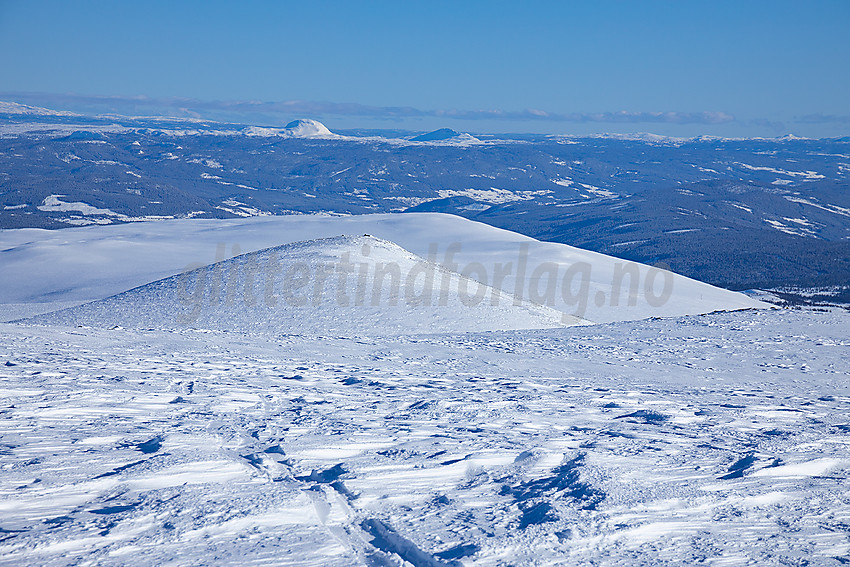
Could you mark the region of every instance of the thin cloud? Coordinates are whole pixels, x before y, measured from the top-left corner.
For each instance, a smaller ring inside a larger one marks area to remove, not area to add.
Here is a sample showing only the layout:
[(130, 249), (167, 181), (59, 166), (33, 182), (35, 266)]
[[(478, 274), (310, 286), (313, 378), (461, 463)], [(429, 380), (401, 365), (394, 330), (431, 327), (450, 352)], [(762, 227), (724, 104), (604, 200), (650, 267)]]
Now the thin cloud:
[(815, 113), (817, 114), (809, 114), (797, 118), (796, 122), (800, 123), (819, 124), (850, 124), (850, 115), (834, 115)]
[(732, 115), (724, 112), (698, 112), (694, 113), (674, 112), (631, 112), (621, 111), (612, 113), (603, 113), (572, 115), (568, 115), (571, 120), (573, 116), (578, 117), (575, 121), (588, 122), (633, 123), (660, 123), (683, 124), (720, 124), (734, 122), (736, 118)]
[(428, 110), (405, 106), (371, 106), (362, 104), (296, 100), (284, 101), (208, 101), (179, 97), (157, 98), (141, 96), (94, 96), (70, 94), (20, 93), (0, 93), (0, 97), (36, 105), (100, 112), (161, 115), (211, 118), (219, 113), (292, 117), (296, 115), (319, 116), (333, 115), (385, 120), (420, 118), (440, 118), (470, 121), (530, 122), (613, 123), (724, 124), (737, 121), (733, 115), (723, 112), (630, 112), (624, 111), (592, 113), (554, 113), (536, 109), (526, 109), (521, 111), (440, 109)]
[(786, 124), (780, 121), (769, 120), (769, 119), (758, 118), (751, 120), (746, 124), (753, 126), (761, 128), (770, 130), (778, 134), (787, 131)]

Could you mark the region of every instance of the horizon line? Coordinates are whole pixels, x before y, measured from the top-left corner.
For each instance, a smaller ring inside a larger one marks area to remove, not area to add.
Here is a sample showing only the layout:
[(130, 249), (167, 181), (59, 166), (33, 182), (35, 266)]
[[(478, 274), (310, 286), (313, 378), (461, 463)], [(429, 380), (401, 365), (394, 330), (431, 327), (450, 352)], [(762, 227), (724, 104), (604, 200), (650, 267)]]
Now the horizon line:
[[(144, 95), (82, 95), (71, 93), (0, 91), (0, 101), (60, 113), (68, 117), (151, 119), (261, 126), (250, 115), (318, 117), (335, 116), (378, 121), (407, 121), (421, 119), (459, 120), (471, 123), (488, 120), (499, 123), (524, 122), (590, 124), (661, 124), (677, 126), (734, 124), (765, 127), (777, 133), (773, 136), (726, 136), (710, 134), (682, 135), (657, 134), (648, 131), (634, 132), (598, 132), (586, 134), (540, 133), (516, 131), (476, 132), (480, 135), (541, 135), (574, 138), (605, 136), (651, 136), (668, 139), (687, 140), (702, 138), (739, 140), (796, 138), (813, 139), (840, 139), (850, 134), (831, 136), (804, 136), (789, 132), (780, 135), (778, 130), (787, 130), (785, 123), (760, 120), (741, 121), (730, 113), (711, 111), (690, 112), (668, 111), (627, 111), (555, 113), (532, 109), (520, 111), (488, 110), (423, 110), (412, 107), (385, 107), (348, 103), (321, 102), (296, 100), (269, 102), (244, 100), (210, 101), (186, 97), (151, 97)], [(793, 124), (850, 124), (850, 116), (810, 113), (794, 118)], [(400, 124), (396, 127), (381, 128), (363, 126), (338, 128), (338, 130), (397, 130), (413, 132), (429, 132), (443, 128), (414, 129)], [(202, 115), (201, 112), (237, 115), (239, 119), (224, 119), (220, 116)], [(129, 112), (128, 106), (141, 106), (141, 113)], [(110, 105), (119, 107), (98, 109)], [(281, 125), (267, 126), (278, 129)]]

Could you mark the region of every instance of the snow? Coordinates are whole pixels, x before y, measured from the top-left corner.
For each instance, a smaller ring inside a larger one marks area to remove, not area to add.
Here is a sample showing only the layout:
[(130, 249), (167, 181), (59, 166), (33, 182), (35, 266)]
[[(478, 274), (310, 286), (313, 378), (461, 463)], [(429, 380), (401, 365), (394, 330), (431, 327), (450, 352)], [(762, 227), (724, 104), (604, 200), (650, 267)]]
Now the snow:
[(481, 211), (488, 210), (491, 206), (486, 204), (480, 203), (474, 203), (466, 205), (458, 208), (462, 210), (473, 211)]
[(460, 133), (449, 128), (442, 128), (440, 129), (411, 138), (411, 141), (420, 141), (420, 142), (445, 140), (458, 137)]
[(66, 111), (58, 111), (45, 108), (5, 101), (0, 101), (0, 113), (4, 114), (25, 115), (48, 116), (81, 116), (78, 114)]
[[(70, 300), (95, 301), (0, 327), (0, 439), (5, 456), (0, 484), (0, 555), (12, 563), (56, 564), (93, 563), (175, 564), (390, 565), (598, 564), (623, 565), (735, 557), (741, 562), (766, 565), (788, 556), (839, 557), (847, 542), (841, 527), (850, 513), (841, 484), (849, 465), (846, 312), (755, 309), (678, 318), (685, 313), (760, 307), (753, 299), (676, 276), (666, 305), (654, 305), (638, 292), (635, 305), (596, 305), (596, 293), (611, 294), (619, 260), (560, 244), (546, 243), (449, 215), (429, 213), (348, 217), (312, 215), (209, 221), (185, 220), (49, 231), (30, 229), (0, 231), (3, 300), (50, 310)], [(587, 318), (622, 322), (582, 327), (566, 305), (545, 305), (546, 273), (585, 264), (589, 265)], [(492, 287), (477, 284), (510, 263), (526, 262), (526, 274)], [(399, 285), (376, 275), (385, 266), (398, 266)], [(434, 274), (431, 301), (407, 301), (423, 297), (428, 272)], [(300, 286), (285, 278), (299, 270), (310, 275)], [(644, 281), (652, 268), (635, 264), (637, 280)]]
[(38, 324), (149, 328), (196, 328), (243, 333), (265, 332), (275, 334), (325, 335), (359, 335), (462, 332), (562, 327), (582, 321), (545, 306), (515, 301), (512, 296), (438, 267), (390, 242), (367, 236), (330, 238), (291, 244), (248, 254), (152, 283), (96, 302), (33, 318)]
[(727, 204), (731, 205), (732, 206), (745, 211), (752, 214), (753, 212), (754, 211), (750, 208), (745, 206), (738, 203), (727, 202)]
[(59, 123), (54, 124), (35, 122), (24, 122), (20, 123), (12, 123), (0, 124), (0, 136), (5, 137), (16, 136), (26, 134), (47, 134), (53, 137), (59, 137), (70, 136), (76, 132), (109, 133), (132, 133), (134, 129), (127, 127), (114, 124), (110, 125), (71, 124)]
[(65, 195), (50, 195), (44, 199), (42, 204), (37, 207), (39, 210), (47, 212), (66, 212), (71, 211), (78, 212), (84, 215), (97, 215), (118, 216), (118, 214), (108, 209), (103, 209), (95, 207), (83, 202), (64, 202), (60, 199)]
[[(264, 216), (272, 214), (234, 199), (228, 199), (222, 202), (222, 206), (217, 206), (216, 209), (224, 210), (239, 217)], [(250, 189), (252, 188), (239, 185), (241, 187)]]
[[(200, 565), (395, 566), (598, 565), (837, 565), (847, 562), (850, 519), (847, 479), (850, 468), (849, 311), (835, 307), (767, 309), (768, 292), (733, 293), (667, 272), (562, 244), (548, 243), (450, 215), (424, 213), (356, 216), (309, 215), (211, 220), (184, 219), (132, 224), (0, 231), (0, 319), (34, 318), (0, 325), (0, 565)], [(138, 220), (56, 194), (30, 206), (68, 214), (67, 223), (111, 223), (113, 219)], [(163, 130), (169, 134), (252, 135), (326, 139), (337, 136), (316, 121), (297, 121), (282, 129)], [(818, 225), (799, 211), (769, 221), (778, 229), (803, 233)], [(455, 135), (435, 141), (384, 140), (397, 145), (490, 143)], [(490, 189), (472, 198), (528, 198), (545, 192)], [(788, 201), (850, 217), (848, 209), (785, 194)], [(235, 198), (225, 198), (220, 207), (248, 216), (264, 212)], [(751, 167), (797, 179), (821, 179), (818, 173)], [(56, 136), (76, 125), (30, 125)], [(205, 168), (222, 169), (213, 159), (196, 158)], [(31, 111), (0, 102), (0, 112)], [(2, 125), (0, 135), (15, 135), (16, 125)], [(659, 144), (678, 141), (642, 136)]]
[(308, 138), (349, 140), (357, 139), (338, 135), (329, 130), (325, 125), (318, 121), (310, 119), (298, 119), (289, 123), (283, 128), (275, 128), (255, 126), (250, 126), (243, 129), (240, 133), (247, 136), (256, 137)]
[(783, 217), (783, 221), (784, 220), (808, 227), (816, 226), (812, 222), (807, 219), (803, 218)]
[(803, 204), (821, 209), (834, 214), (850, 217), (850, 209), (831, 204), (822, 204), (814, 202), (810, 200), (799, 197), (789, 195), (785, 195), (784, 198), (791, 202)]
[(331, 137), (335, 135), (323, 124), (315, 120), (307, 119), (299, 119), (286, 124), (285, 129), (291, 136), (300, 138), (323, 137)]
[(530, 197), (505, 189), (492, 187), (489, 189), (468, 189), (456, 190), (442, 189), (437, 191), (439, 198), (443, 199), (447, 198), (460, 196), (492, 204), (499, 204), (530, 199)]
[(817, 237), (811, 230), (800, 227), (790, 227), (780, 221), (769, 219), (764, 219), (765, 222), (781, 232), (797, 236), (810, 237)]
[[(628, 566), (701, 562), (770, 565), (797, 559), (828, 565), (846, 557), (849, 508), (845, 485), (850, 464), (847, 311), (762, 310), (556, 329), (346, 338), (182, 329), (163, 330), (0, 324), (0, 438), (4, 452), (0, 480), (0, 557), (9, 564), (368, 565), (463, 565), (470, 566), (551, 564)], [(390, 245), (366, 240), (394, 257), (401, 252)]]
[(819, 458), (811, 461), (793, 464), (783, 465), (769, 468), (765, 468), (754, 472), (752, 476), (761, 477), (790, 478), (796, 478), (820, 476), (831, 470), (848, 463), (837, 459), (827, 458)]
[(67, 202), (62, 200), (63, 195), (50, 195), (44, 199), (41, 205), (37, 206), (38, 209), (47, 212), (66, 212), (79, 214), (66, 217), (61, 217), (54, 219), (74, 226), (103, 225), (111, 225), (114, 219), (127, 222), (138, 222), (171, 219), (173, 216), (165, 216), (151, 215), (132, 217), (117, 213), (109, 209), (95, 207), (85, 202)]
[(775, 168), (763, 166), (754, 166), (743, 163), (736, 163), (740, 166), (751, 171), (764, 171), (787, 176), (794, 177), (801, 177), (807, 180), (825, 179), (825, 176), (813, 171), (791, 171)]
[[(846, 553), (850, 505), (844, 485), (850, 465), (848, 311), (841, 309), (771, 309), (747, 296), (561, 244), (547, 243), (450, 215), (427, 213), (349, 217), (317, 215), (220, 220), (183, 220), (63, 229), (0, 230), (0, 298), (19, 312), (66, 308), (0, 327), (0, 563), (52, 565), (99, 564), (296, 565), (300, 566), (569, 564), (623, 566), (706, 562), (769, 565), (800, 557), (835, 562)], [(571, 272), (588, 277), (566, 281), (593, 326), (576, 317), (578, 305), (548, 300), (549, 286)], [(633, 302), (611, 303), (615, 274), (626, 266), (637, 282)], [(645, 281), (671, 284), (665, 302), (656, 302), (658, 289)]]
[(703, 230), (701, 229), (692, 228), (690, 229), (679, 229), (666, 231), (663, 233), (668, 234), (679, 234), (697, 231)]
[(346, 172), (352, 169), (353, 165), (348, 167), (330, 174), (330, 177), (334, 177), (341, 174)]
[[(557, 243), (548, 243), (455, 216), (435, 213), (392, 214), (348, 216), (307, 215), (265, 216), (227, 220), (178, 219), (157, 222), (71, 228), (58, 231), (20, 229), (0, 231), (0, 252), (5, 270), (0, 271), (0, 303), (33, 306), (28, 314), (47, 311), (53, 302), (78, 303), (102, 299), (142, 285), (233, 256), (300, 241), (346, 235), (371, 234), (454, 271), (518, 297), (597, 323), (762, 307), (766, 306), (739, 293), (727, 291), (658, 269)], [(15, 316), (23, 311), (17, 306)]]
[(223, 165), (216, 160), (209, 158), (195, 158), (187, 160), (188, 163), (199, 164), (203, 165), (212, 169), (223, 169)]
[(431, 143), (437, 145), (443, 145), (447, 144), (456, 145), (471, 145), (483, 143), (481, 140), (467, 133), (460, 133), (449, 128), (443, 128), (414, 137), (409, 140), (413, 142)]
[(615, 193), (589, 184), (578, 183), (578, 184), (589, 192), (599, 197), (608, 198), (614, 198), (619, 196)]

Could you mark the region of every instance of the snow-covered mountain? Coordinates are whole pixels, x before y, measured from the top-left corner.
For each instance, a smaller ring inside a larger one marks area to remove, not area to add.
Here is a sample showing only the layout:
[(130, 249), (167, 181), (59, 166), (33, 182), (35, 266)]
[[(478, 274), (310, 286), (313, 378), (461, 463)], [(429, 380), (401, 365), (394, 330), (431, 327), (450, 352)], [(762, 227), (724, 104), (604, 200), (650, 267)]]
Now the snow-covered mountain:
[(286, 124), (285, 129), (294, 137), (300, 137), (304, 138), (317, 137), (330, 137), (334, 135), (325, 125), (315, 120), (309, 119), (299, 119)]
[(416, 136), (410, 139), (413, 141), (433, 141), (451, 139), (460, 136), (460, 133), (452, 129), (446, 128), (442, 128), (437, 130)]
[(259, 332), (289, 335), (397, 335), (421, 333), (451, 333), (551, 328), (584, 323), (581, 319), (529, 301), (516, 301), (512, 295), (483, 285), (415, 255), (390, 242), (366, 235), (357, 237), (345, 236), (295, 243), (253, 252), (161, 280), (98, 301), (37, 317), (32, 322), (51, 325), (150, 328), (196, 328), (249, 334)]
[(307, 139), (311, 138), (322, 139), (343, 139), (344, 137), (331, 132), (325, 125), (318, 121), (310, 119), (298, 119), (289, 123), (283, 128), (275, 128), (252, 126), (245, 128), (242, 132), (245, 136), (254, 137), (274, 137)]
[(451, 142), (462, 145), (467, 144), (481, 143), (481, 140), (467, 133), (461, 133), (449, 128), (442, 128), (437, 130), (423, 134), (410, 138), (411, 141), (418, 142)]
[(0, 272), (0, 292), (7, 320), (108, 297), (145, 284), (238, 255), (300, 241), (346, 235), (369, 234), (394, 243), (419, 256), (483, 284), (500, 289), (522, 302), (527, 301), (550, 307), (568, 316), (599, 323), (760, 307), (765, 305), (738, 293), (721, 289), (652, 267), (556, 243), (548, 243), (452, 215), (430, 213), (344, 216), (310, 215), (274, 216), (227, 220), (190, 219), (74, 228), (57, 231), (30, 229), (0, 231), (0, 249), (6, 269)]

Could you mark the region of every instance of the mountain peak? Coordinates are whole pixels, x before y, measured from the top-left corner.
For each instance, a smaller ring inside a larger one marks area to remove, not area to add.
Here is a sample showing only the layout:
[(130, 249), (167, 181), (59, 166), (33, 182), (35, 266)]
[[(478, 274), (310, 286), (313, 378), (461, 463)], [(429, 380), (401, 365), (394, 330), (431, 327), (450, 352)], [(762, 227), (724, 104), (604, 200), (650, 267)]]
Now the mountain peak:
[(316, 137), (335, 136), (325, 125), (318, 121), (310, 119), (299, 119), (288, 123), (284, 128), (294, 137)]
[(440, 128), (440, 129), (411, 138), (411, 141), (435, 141), (446, 140), (458, 137), (461, 133), (449, 128)]
[(102, 327), (155, 328), (192, 328), (243, 333), (330, 335), (383, 335), (497, 331), (501, 330), (554, 328), (587, 323), (579, 317), (565, 317), (560, 311), (528, 301), (516, 302), (516, 298), (423, 258), (390, 241), (368, 235), (352, 236), (345, 235), (291, 243), (244, 254), (192, 271), (172, 276), (93, 302), (33, 318), (31, 322)]

